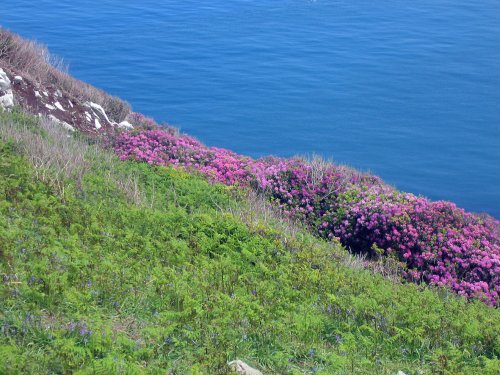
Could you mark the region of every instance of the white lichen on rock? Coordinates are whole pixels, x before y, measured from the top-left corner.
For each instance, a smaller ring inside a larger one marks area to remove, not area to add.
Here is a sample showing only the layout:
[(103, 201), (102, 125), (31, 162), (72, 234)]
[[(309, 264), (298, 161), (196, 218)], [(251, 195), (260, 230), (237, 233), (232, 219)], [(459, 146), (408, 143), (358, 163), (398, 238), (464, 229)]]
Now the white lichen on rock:
[(97, 117), (95, 120), (95, 127), (96, 129), (100, 129), (102, 127)]

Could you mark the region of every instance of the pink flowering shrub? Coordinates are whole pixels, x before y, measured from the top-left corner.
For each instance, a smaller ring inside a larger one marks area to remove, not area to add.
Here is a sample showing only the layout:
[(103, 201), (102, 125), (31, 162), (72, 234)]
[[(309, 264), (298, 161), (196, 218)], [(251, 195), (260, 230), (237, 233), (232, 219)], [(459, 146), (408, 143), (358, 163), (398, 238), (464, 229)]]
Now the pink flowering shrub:
[(500, 298), (500, 259), (499, 222), (491, 218), (484, 218), (468, 213), (449, 202), (432, 202), (427, 199), (399, 191), (383, 183), (380, 178), (331, 164), (316, 165), (300, 159), (267, 158), (256, 160), (238, 155), (228, 150), (205, 146), (193, 138), (164, 130), (149, 130), (136, 133), (121, 133), (116, 140), (114, 149), (122, 160), (133, 159), (157, 165), (169, 165), (203, 173), (212, 181), (232, 185), (248, 186), (262, 191), (287, 214), (303, 221), (324, 238), (336, 237), (353, 251), (374, 255), (375, 248), (382, 249), (385, 255), (395, 256), (408, 266), (407, 278), (418, 282), (422, 281), (447, 287), (469, 298), (479, 298), (491, 305), (498, 305)]
[(251, 162), (250, 158), (242, 157), (228, 150), (214, 147), (208, 148), (190, 136), (178, 136), (171, 131), (159, 130), (147, 130), (135, 134), (127, 133), (122, 133), (116, 140), (114, 149), (122, 160), (130, 158), (156, 165), (169, 165), (198, 171), (206, 175), (212, 182), (221, 182), (228, 185), (246, 184), (252, 176), (246, 166)]

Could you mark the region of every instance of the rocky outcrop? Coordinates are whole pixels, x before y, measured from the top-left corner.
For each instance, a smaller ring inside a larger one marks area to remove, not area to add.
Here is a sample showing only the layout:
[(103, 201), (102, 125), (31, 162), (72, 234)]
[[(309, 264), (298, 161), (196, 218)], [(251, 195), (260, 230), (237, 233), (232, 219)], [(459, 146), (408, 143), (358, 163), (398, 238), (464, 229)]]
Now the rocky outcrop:
[(78, 130), (88, 134), (106, 133), (119, 129), (132, 129), (133, 125), (125, 120), (117, 124), (109, 118), (102, 106), (90, 101), (83, 102), (77, 98), (57, 87), (49, 85), (43, 86), (38, 83), (23, 76), (11, 68), (0, 68), (0, 107), (9, 110), (15, 105), (18, 105), (27, 111), (35, 115), (47, 117), (69, 130)]

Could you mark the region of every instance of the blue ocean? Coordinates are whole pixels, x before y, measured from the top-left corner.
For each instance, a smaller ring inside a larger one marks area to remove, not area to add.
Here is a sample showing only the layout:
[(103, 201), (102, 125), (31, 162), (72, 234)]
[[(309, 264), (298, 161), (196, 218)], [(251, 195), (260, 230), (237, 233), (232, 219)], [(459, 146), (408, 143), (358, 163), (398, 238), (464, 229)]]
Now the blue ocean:
[(486, 212), (500, 219), (500, 1), (432, 0), (411, 1), (287, 0), (203, 0), (144, 0), (140, 1), (102, 0), (57, 1), (53, 0), (3, 0), (0, 9), (0, 25), (47, 45), (53, 53), (65, 59), (73, 75), (129, 101), (135, 110), (180, 128), (204, 142), (255, 157), (271, 154), (285, 156), (318, 154), (328, 159), (376, 174), (399, 189), (438, 200), (451, 200), (469, 211)]

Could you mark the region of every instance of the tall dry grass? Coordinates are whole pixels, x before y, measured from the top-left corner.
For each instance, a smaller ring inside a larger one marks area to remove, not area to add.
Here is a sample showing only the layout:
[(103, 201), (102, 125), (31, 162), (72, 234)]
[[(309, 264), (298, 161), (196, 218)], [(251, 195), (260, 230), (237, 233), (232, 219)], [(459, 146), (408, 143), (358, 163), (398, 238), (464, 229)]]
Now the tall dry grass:
[(84, 138), (79, 138), (48, 118), (35, 118), (26, 114), (18, 114), (15, 120), (12, 113), (8, 114), (0, 110), (0, 139), (13, 142), (18, 150), (24, 155), (33, 168), (36, 178), (52, 187), (59, 196), (64, 197), (68, 181), (74, 181), (77, 187), (81, 186), (84, 176), (88, 173), (97, 169), (103, 174), (105, 179), (116, 185), (130, 202), (142, 206), (148, 205), (147, 199), (140, 189), (137, 174), (121, 172), (117, 165), (122, 163), (113, 153), (102, 148), (99, 144), (90, 142)]
[(91, 101), (101, 105), (105, 110), (109, 118), (117, 122), (122, 122), (131, 111), (131, 107), (128, 103), (117, 97), (108, 94), (102, 90), (76, 79), (68, 74), (66, 65), (62, 59), (55, 57), (48, 51), (47, 47), (37, 42), (24, 39), (18, 35), (0, 27), (0, 61), (20, 72), (21, 75), (42, 85), (53, 85), (68, 93), (72, 96), (81, 101)]

